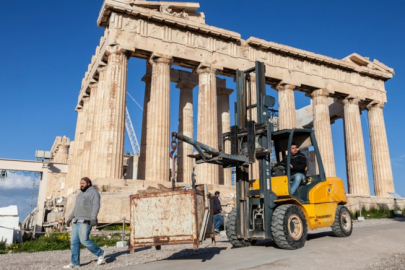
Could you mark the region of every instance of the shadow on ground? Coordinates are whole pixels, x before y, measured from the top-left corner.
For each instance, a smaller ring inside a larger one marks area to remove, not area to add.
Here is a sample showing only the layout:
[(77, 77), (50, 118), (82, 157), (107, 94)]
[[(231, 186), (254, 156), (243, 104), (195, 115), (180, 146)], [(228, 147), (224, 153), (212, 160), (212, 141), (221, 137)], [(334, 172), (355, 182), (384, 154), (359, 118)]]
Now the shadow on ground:
[(186, 259), (197, 260), (201, 260), (201, 262), (206, 262), (204, 261), (210, 260), (215, 256), (220, 254), (221, 251), (226, 250), (226, 247), (211, 247), (207, 248), (204, 248), (196, 250), (190, 249), (185, 249), (175, 253), (163, 260), (171, 260), (182, 259), (182, 260)]

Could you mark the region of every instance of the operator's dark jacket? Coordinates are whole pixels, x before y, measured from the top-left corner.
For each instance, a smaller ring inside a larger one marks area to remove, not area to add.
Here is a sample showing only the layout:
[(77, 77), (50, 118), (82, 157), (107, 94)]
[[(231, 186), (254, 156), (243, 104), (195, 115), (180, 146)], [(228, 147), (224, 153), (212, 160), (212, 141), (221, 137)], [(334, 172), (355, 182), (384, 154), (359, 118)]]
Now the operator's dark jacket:
[[(297, 173), (301, 173), (305, 175), (306, 173), (306, 166), (307, 168), (306, 161), (306, 156), (299, 151), (295, 155), (291, 155), (291, 163), (290, 163), (293, 167), (290, 171), (291, 175), (293, 175)], [(284, 163), (287, 163), (287, 156), (285, 156), (283, 160)]]
[(85, 192), (81, 192), (77, 195), (75, 207), (69, 217), (69, 221), (74, 218), (77, 220), (96, 220), (99, 211), (100, 205), (100, 195), (96, 189), (91, 185)]
[(219, 200), (217, 196), (214, 196), (212, 200), (213, 200), (213, 213), (214, 215), (219, 214), (222, 210), (222, 208)]

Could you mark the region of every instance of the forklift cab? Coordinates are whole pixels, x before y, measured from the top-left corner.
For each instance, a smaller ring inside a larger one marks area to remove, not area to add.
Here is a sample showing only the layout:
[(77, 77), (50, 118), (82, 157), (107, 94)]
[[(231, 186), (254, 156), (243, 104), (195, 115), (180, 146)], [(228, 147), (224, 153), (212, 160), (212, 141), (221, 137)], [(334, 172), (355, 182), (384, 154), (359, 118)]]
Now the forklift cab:
[[(326, 180), (323, 166), (313, 130), (307, 129), (288, 129), (272, 133), (272, 151), (271, 158), (272, 168), (271, 172), (272, 176), (272, 186), (278, 197), (285, 197), (283, 196), (295, 197), (303, 203), (309, 203), (308, 196), (309, 190), (318, 183)], [(290, 194), (290, 188), (291, 172), (290, 168), (291, 160), (291, 145), (295, 143), (302, 154), (306, 155), (306, 176), (294, 194)], [(284, 189), (280, 187), (284, 185)]]

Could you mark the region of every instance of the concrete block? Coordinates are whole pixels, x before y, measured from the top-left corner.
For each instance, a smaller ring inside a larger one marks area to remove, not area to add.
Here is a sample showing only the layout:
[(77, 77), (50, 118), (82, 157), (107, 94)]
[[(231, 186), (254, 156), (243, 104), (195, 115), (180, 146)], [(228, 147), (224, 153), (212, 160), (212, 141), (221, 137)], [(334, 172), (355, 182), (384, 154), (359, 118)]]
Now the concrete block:
[(128, 245), (127, 246), (127, 241), (119, 241), (116, 243), (116, 247), (127, 247)]

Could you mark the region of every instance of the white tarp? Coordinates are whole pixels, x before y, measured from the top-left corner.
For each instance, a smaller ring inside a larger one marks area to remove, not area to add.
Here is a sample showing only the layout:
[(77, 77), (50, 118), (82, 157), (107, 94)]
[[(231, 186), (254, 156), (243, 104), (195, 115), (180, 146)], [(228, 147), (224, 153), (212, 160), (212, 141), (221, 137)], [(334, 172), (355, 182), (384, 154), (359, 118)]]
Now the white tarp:
[(16, 238), (18, 233), (19, 236), (19, 222), (18, 209), (16, 205), (10, 205), (12, 206), (4, 207), (0, 208), (0, 240), (4, 241), (5, 240), (7, 245), (9, 245), (16, 241), (20, 240)]

